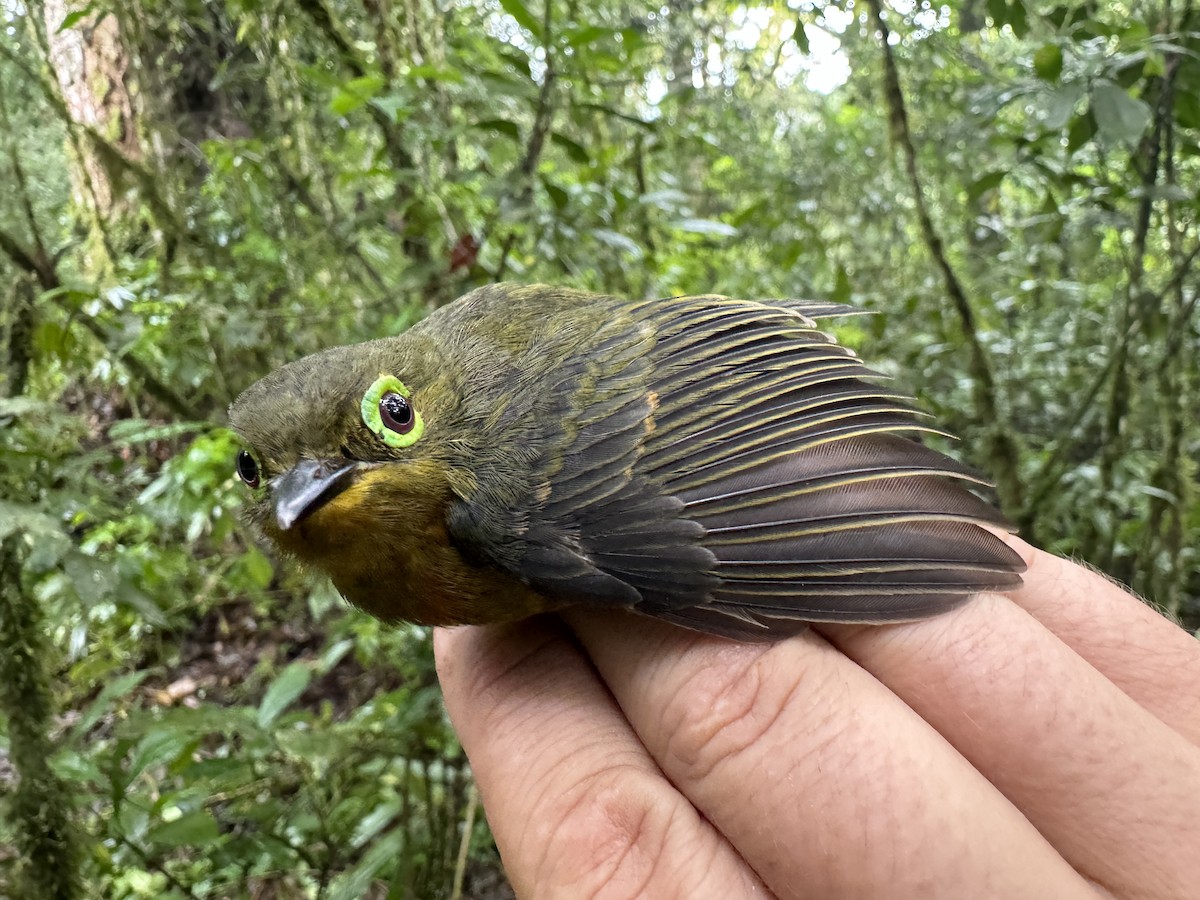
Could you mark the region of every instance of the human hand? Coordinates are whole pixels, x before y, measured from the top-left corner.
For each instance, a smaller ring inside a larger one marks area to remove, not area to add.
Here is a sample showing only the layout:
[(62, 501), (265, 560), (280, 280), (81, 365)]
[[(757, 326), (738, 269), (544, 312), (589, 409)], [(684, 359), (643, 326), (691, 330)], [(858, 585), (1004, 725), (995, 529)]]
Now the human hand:
[(435, 649), (447, 707), (468, 755), (509, 876), (520, 897), (850, 898), (1188, 898), (1200, 895), (1200, 643), (1104, 577), (1011, 539), (1030, 565), (1024, 588), (1010, 596), (985, 594), (938, 618), (892, 626), (820, 626), (777, 644), (740, 644), (688, 632), (634, 615), (582, 613), (506, 626), (435, 631)]

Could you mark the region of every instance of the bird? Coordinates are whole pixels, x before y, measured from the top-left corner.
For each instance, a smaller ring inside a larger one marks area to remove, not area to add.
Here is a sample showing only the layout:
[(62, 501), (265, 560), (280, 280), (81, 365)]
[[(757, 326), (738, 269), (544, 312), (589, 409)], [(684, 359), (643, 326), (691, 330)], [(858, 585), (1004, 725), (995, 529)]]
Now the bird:
[(450, 625), (512, 622), (573, 606), (631, 610), (684, 627), (741, 641), (778, 641), (819, 622), (882, 624), (942, 614), (980, 591), (1018, 588), (1025, 563), (999, 536), (1012, 528), (980, 492), (989, 486), (978, 472), (921, 442), (925, 434), (947, 434), (818, 325), (821, 320), (858, 311), (818, 300), (743, 300), (713, 294), (637, 300), (552, 286), (501, 283), (477, 288), (398, 335), (328, 349), (286, 364), (247, 388), (230, 407), (230, 423), (243, 442), (234, 469), (248, 491), (244, 516), (284, 554), (327, 574), (349, 603), (387, 622)]

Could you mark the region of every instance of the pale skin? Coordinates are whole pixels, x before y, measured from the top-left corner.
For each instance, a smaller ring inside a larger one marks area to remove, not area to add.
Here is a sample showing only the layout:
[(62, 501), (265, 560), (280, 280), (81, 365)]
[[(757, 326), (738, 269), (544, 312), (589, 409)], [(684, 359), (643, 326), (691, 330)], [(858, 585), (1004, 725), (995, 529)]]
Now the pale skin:
[(1010, 595), (985, 594), (934, 620), (891, 626), (822, 626), (778, 644), (749, 645), (703, 636), (632, 615), (578, 613), (511, 626), (436, 630), (435, 647), (447, 708), (473, 766), (482, 800), (509, 876), (520, 898), (994, 898), (1166, 900), (1200, 897), (1200, 642), (1104, 577), (1013, 540), (1030, 566), (1023, 589)]

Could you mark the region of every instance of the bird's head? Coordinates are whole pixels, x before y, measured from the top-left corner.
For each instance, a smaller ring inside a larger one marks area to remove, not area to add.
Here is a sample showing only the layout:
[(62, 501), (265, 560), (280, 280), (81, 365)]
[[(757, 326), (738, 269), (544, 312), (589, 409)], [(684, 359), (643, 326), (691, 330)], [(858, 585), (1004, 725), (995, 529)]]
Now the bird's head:
[(451, 429), (460, 389), (414, 335), (331, 349), (288, 364), (249, 387), (232, 405), (229, 420), (244, 442), (236, 457), (236, 472), (250, 493), (247, 518), (281, 549), (327, 572), (341, 591), (358, 606), (372, 607), (364, 586), (402, 578), (408, 561), (427, 543), (430, 528), (440, 528), (456, 476), (438, 450)]

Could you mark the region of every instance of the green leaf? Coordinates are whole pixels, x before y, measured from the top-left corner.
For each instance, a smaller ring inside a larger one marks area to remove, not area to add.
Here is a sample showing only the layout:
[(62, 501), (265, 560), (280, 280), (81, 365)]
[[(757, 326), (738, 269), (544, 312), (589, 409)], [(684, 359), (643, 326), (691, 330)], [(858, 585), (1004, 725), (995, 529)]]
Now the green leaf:
[(1034, 70), (1038, 77), (1047, 82), (1054, 82), (1058, 80), (1063, 70), (1063, 54), (1061, 48), (1055, 44), (1046, 44), (1038, 49), (1034, 54), (1033, 59)]
[(968, 198), (972, 200), (978, 199), (983, 194), (998, 187), (1006, 176), (1007, 172), (1003, 170), (997, 170), (985, 174), (981, 176), (969, 185), (967, 190)]
[(641, 197), (641, 204), (651, 206), (664, 211), (673, 212), (679, 209), (687, 203), (688, 199), (686, 194), (676, 189), (670, 188), (648, 192)]
[(231, 580), (239, 586), (245, 586), (255, 590), (265, 589), (271, 582), (274, 574), (274, 569), (269, 559), (257, 548), (251, 546), (236, 562), (231, 571)]
[(316, 665), (317, 670), (321, 675), (326, 674), (338, 665), (343, 658), (354, 648), (354, 641), (350, 639), (344, 639), (333, 644), (323, 652)]
[(113, 588), (117, 578), (117, 574), (110, 563), (106, 563), (84, 553), (73, 551), (66, 556), (62, 564), (63, 572), (71, 581), (80, 600), (86, 607), (90, 608), (112, 599)]
[(1079, 84), (1062, 84), (1042, 96), (1040, 104), (1040, 116), (1042, 123), (1048, 131), (1056, 132), (1065, 127), (1073, 115), (1078, 102), (1083, 96), (1083, 86)]
[(18, 417), (28, 413), (55, 409), (54, 405), (47, 401), (25, 396), (0, 398), (0, 418)]
[(587, 150), (584, 146), (570, 138), (557, 132), (551, 132), (551, 141), (565, 150), (570, 158), (576, 162), (585, 165), (590, 163), (590, 156)]
[(75, 347), (76, 342), (72, 330), (64, 324), (51, 321), (43, 321), (38, 323), (34, 330), (33, 339), (34, 346), (43, 353), (55, 356), (63, 360), (68, 359)]
[(532, 79), (532, 75), (528, 57), (524, 54), (513, 51), (500, 51), (497, 55), (508, 63), (521, 76), (523, 81)]
[(211, 849), (211, 843), (220, 837), (220, 830), (214, 817), (205, 809), (199, 809), (185, 814), (176, 819), (154, 827), (149, 833), (148, 838), (152, 842), (169, 847), (193, 847), (207, 851)]
[(797, 13), (792, 38), (800, 52), (805, 55), (811, 55), (811, 50), (810, 42), (805, 29), (803, 6)]
[(1179, 505), (1181, 499), (1176, 494), (1150, 485), (1143, 485), (1140, 489), (1141, 493), (1164, 501), (1173, 506)]
[(516, 141), (520, 141), (521, 137), (520, 130), (516, 123), (502, 119), (486, 119), (475, 122), (472, 127), (483, 130), (495, 131)]
[(1130, 190), (1128, 196), (1135, 198), (1147, 196), (1155, 200), (1164, 200), (1170, 202), (1189, 202), (1194, 198), (1191, 192), (1176, 184), (1157, 184), (1148, 188), (1140, 186)]
[(123, 674), (104, 686), (104, 687), (71, 730), (71, 740), (74, 741), (82, 737), (107, 711), (112, 701), (125, 696), (140, 684), (150, 673), (149, 669)]
[(606, 229), (594, 229), (591, 233), (599, 242), (628, 254), (636, 260), (640, 260), (644, 255), (642, 247), (625, 235)]
[(370, 105), (380, 110), (394, 122), (400, 122), (409, 117), (411, 110), (411, 98), (404, 94), (391, 92), (383, 95), (374, 97), (369, 101)]
[(94, 755), (96, 749), (92, 748), (90, 752), (79, 752), (72, 750), (58, 750), (51, 759), (50, 763), (55, 774), (60, 777), (76, 783), (100, 785), (106, 782), (104, 774)]
[(459, 83), (465, 81), (462, 72), (454, 68), (429, 65), (420, 65), (410, 68), (406, 73), (409, 78), (446, 82)]
[(1200, 79), (1197, 79), (1197, 89), (1178, 90), (1174, 91), (1174, 110), (1177, 122), (1186, 128), (1200, 128)]
[(621, 29), (618, 33), (621, 38), (623, 48), (630, 56), (647, 45), (646, 34), (646, 29), (644, 25), (635, 25)]
[(31, 507), (0, 500), (0, 540), (15, 532), (22, 531), (26, 532), (32, 537), (40, 539), (55, 539), (64, 537), (60, 524), (57, 520)]
[(193, 735), (169, 725), (165, 725), (148, 732), (138, 744), (128, 768), (125, 772), (124, 786), (131, 784), (145, 771), (149, 768), (172, 763), (192, 744)]
[(126, 445), (142, 443), (157, 440), (167, 440), (207, 428), (207, 423), (199, 422), (178, 422), (165, 425), (135, 418), (114, 422), (108, 431), (108, 437), (115, 443)]
[(385, 866), (404, 857), (404, 835), (401, 829), (394, 829), (375, 841), (353, 870), (334, 880), (328, 893), (329, 900), (358, 900), (366, 895), (377, 873)]
[(852, 289), (849, 277), (845, 267), (839, 265), (834, 288), (830, 298), (833, 302), (840, 303), (847, 303), (851, 299), (852, 293)]
[(296, 662), (284, 668), (267, 690), (258, 708), (257, 717), (258, 725), (263, 728), (269, 728), (283, 711), (306, 689), (311, 679), (311, 672), (306, 665)]
[(370, 841), (403, 811), (405, 805), (398, 797), (382, 802), (358, 822), (353, 835), (350, 840), (350, 846), (356, 849), (362, 847)]
[[(519, 25), (527, 30), (540, 41), (542, 39), (540, 23), (532, 14), (526, 5), (519, 0), (500, 0), (500, 5)], [(544, 0), (544, 2), (553, 2), (553, 0)]]
[(1058, 29), (1062, 30), (1088, 17), (1089, 13), (1085, 4), (1075, 3), (1070, 3), (1055, 7), (1044, 14), (1045, 18)]
[(1073, 153), (1092, 139), (1097, 131), (1096, 119), (1093, 111), (1090, 107), (1085, 114), (1076, 117), (1071, 123), (1068, 133), (1067, 151)]
[(623, 112), (606, 105), (597, 103), (576, 103), (575, 108), (581, 110), (591, 110), (623, 121), (649, 131), (656, 130), (656, 123), (652, 121), (647, 121)]
[[(1166, 74), (1166, 58), (1163, 52), (1154, 52), (1148, 53), (1141, 74), (1143, 78), (1159, 78)], [(1165, 48), (1158, 48), (1161, 51)]]
[(151, 597), (135, 585), (125, 580), (114, 593), (113, 598), (117, 603), (130, 608), (139, 613), (146, 623), (159, 627), (169, 627), (169, 622), (162, 610)]
[(543, 178), (542, 183), (544, 189), (554, 205), (556, 210), (559, 211), (566, 209), (570, 202), (570, 198), (568, 192), (561, 187), (547, 179)]
[(1016, 37), (1024, 39), (1027, 35), (1029, 30), (1028, 19), (1028, 12), (1023, 0), (1014, 0), (1009, 4), (1008, 17), (1008, 23)]
[(758, 220), (761, 215), (768, 206), (767, 198), (759, 198), (742, 209), (732, 215), (730, 224), (736, 228), (740, 228), (754, 221)]
[(739, 231), (736, 227), (720, 221), (708, 219), (694, 218), (686, 218), (672, 222), (671, 226), (681, 231), (698, 234), (727, 237), (736, 235)]
[(611, 38), (614, 33), (612, 29), (589, 25), (565, 29), (563, 33), (567, 44), (573, 48), (579, 48), (606, 37)]
[(1134, 144), (1141, 137), (1151, 120), (1151, 110), (1145, 102), (1131, 96), (1119, 86), (1108, 80), (1098, 80), (1093, 87), (1092, 106), (1099, 132), (1111, 140)]
[(309, 594), (307, 603), (309, 614), (314, 621), (319, 621), (333, 608), (344, 608), (344, 599), (328, 579), (318, 579), (313, 586)]
[(772, 255), (780, 269), (787, 271), (795, 266), (807, 248), (806, 244), (803, 240), (793, 239), (776, 245), (772, 249)]
[(386, 81), (382, 76), (372, 75), (353, 79), (342, 85), (335, 93), (329, 104), (329, 110), (336, 115), (343, 116), (361, 107), (374, 97), (385, 85)]
[(97, 2), (90, 2), (81, 9), (68, 14), (58, 28), (56, 33), (62, 33), (96, 11), (99, 5)]

